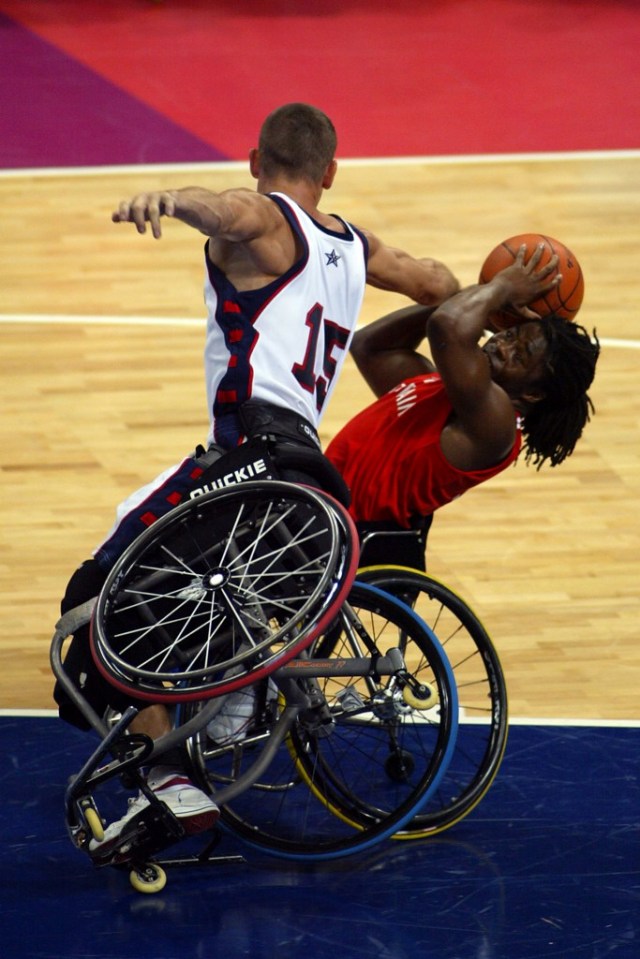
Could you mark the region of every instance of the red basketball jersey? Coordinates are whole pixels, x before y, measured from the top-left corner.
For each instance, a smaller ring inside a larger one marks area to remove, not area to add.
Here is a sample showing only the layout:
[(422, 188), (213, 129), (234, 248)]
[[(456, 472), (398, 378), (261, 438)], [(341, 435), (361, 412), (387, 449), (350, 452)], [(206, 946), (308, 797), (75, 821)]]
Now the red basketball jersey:
[(349, 421), (328, 446), (326, 454), (346, 480), (352, 495), (351, 514), (356, 521), (394, 521), (408, 528), (413, 518), (430, 514), (466, 491), (502, 471), (516, 459), (521, 446), (521, 434), (519, 428), (512, 450), (502, 462), (491, 468), (469, 472), (459, 470), (446, 460), (440, 445), (440, 435), (453, 410), (439, 373), (405, 380)]

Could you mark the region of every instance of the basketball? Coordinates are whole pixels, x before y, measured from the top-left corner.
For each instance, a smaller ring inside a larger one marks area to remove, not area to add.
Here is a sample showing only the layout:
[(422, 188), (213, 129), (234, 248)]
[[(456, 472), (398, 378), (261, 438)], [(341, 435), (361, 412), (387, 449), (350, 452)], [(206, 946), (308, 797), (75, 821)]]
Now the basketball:
[[(557, 273), (562, 275), (561, 283), (543, 297), (529, 304), (529, 308), (542, 317), (554, 314), (568, 320), (574, 319), (582, 303), (584, 292), (584, 280), (580, 264), (572, 252), (561, 242), (547, 236), (536, 234), (523, 234), (508, 238), (494, 248), (485, 260), (480, 272), (479, 282), (485, 283), (492, 279), (496, 274), (513, 263), (521, 246), (525, 244), (527, 248), (524, 262), (528, 262), (538, 245), (544, 244), (544, 249), (537, 268), (544, 266), (554, 254), (558, 255)], [(499, 326), (512, 326), (516, 317), (519, 323), (523, 318), (507, 311), (499, 315), (501, 319), (494, 325)], [(549, 277), (550, 281), (557, 274), (553, 274)]]

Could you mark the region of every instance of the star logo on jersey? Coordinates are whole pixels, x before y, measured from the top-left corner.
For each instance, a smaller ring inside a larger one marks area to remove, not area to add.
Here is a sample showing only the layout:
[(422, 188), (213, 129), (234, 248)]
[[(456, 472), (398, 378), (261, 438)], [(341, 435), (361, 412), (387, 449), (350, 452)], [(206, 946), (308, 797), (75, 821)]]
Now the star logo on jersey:
[(335, 250), (333, 250), (329, 253), (324, 253), (327, 258), (327, 266), (331, 265), (338, 266), (338, 262), (341, 256), (337, 254)]

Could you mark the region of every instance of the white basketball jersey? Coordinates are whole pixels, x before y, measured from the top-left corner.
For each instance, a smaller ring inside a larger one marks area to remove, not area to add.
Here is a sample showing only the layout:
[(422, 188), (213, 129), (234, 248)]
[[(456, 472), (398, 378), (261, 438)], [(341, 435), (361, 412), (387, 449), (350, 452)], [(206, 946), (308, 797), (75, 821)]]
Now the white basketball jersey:
[(304, 247), (302, 256), (287, 273), (261, 289), (243, 292), (237, 290), (217, 267), (206, 257), (205, 299), (208, 315), (205, 355), (205, 372), (211, 428), (209, 440), (228, 446), (238, 441), (229, 422), (240, 405), (249, 399), (262, 400), (296, 412), (317, 427), (339, 374), (351, 340), (364, 296), (368, 247), (363, 235), (343, 221), (346, 233), (334, 232), (320, 225), (287, 196), (274, 193), (269, 196), (277, 203)]

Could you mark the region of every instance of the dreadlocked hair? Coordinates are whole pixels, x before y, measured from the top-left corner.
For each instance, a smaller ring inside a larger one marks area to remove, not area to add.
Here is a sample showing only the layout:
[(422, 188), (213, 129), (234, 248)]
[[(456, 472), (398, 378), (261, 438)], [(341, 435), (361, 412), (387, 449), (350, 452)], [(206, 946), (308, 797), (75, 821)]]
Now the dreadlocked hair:
[(548, 356), (545, 375), (540, 385), (545, 392), (544, 398), (534, 404), (532, 408), (523, 418), (522, 425), (526, 464), (532, 463), (538, 470), (546, 460), (553, 467), (563, 462), (572, 452), (595, 408), (587, 393), (594, 377), (600, 346), (595, 329), (592, 337), (584, 327), (552, 314), (540, 321), (548, 346)]

